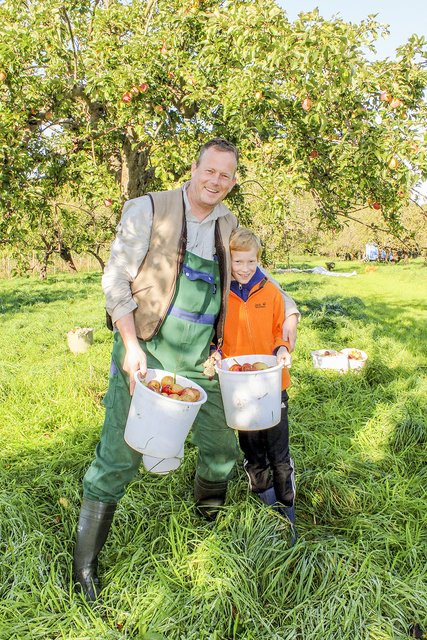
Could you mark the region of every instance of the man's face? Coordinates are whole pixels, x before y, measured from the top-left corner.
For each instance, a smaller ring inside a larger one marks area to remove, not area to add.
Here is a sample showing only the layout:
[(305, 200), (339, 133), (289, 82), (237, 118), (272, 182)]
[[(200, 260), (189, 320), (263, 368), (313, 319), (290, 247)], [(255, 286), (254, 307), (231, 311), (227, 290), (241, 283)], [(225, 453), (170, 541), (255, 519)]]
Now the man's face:
[(193, 163), (192, 168), (192, 175), (188, 192), (191, 205), (193, 209), (200, 211), (210, 211), (225, 198), (236, 182), (235, 173), (237, 164), (234, 154), (230, 152), (220, 150), (214, 147), (209, 147), (202, 155), (199, 164)]
[(258, 265), (257, 252), (255, 248), (245, 251), (231, 251), (231, 268), (232, 278), (241, 284), (247, 284), (254, 275)]

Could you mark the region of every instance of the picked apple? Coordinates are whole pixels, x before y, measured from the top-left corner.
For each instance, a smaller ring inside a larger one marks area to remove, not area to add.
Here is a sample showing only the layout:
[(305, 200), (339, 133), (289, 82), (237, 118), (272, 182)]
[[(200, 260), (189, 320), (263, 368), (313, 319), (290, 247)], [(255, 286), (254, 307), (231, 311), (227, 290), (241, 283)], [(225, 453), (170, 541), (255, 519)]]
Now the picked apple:
[(249, 371), (253, 371), (254, 369), (252, 363), (248, 363), (246, 362), (242, 364), (241, 372)]
[(253, 363), (253, 369), (256, 370), (264, 370), (269, 368), (269, 365), (261, 361), (260, 361)]
[(359, 361), (364, 359), (364, 357), (360, 351), (356, 349), (352, 349), (348, 354), (348, 358), (352, 360), (359, 360)]
[(192, 402), (196, 402), (200, 400), (201, 394), (199, 390), (195, 388), (191, 387), (185, 387), (182, 393), (179, 398), (183, 401)]
[(161, 390), (162, 394), (165, 394), (170, 395), (172, 392), (172, 386), (171, 384), (161, 385)]
[(179, 395), (183, 392), (184, 388), (183, 386), (177, 383), (175, 383), (171, 385), (171, 390), (172, 394), (176, 394)]
[(174, 380), (173, 376), (169, 375), (165, 375), (161, 380), (160, 383), (162, 387), (167, 385), (171, 386), (174, 384)]
[(242, 366), (240, 364), (236, 363), (229, 368), (230, 371), (234, 371), (234, 372), (238, 371), (238, 372), (242, 371)]
[(153, 391), (160, 393), (161, 389), (161, 385), (159, 381), (154, 379), (149, 382), (148, 382), (146, 386)]

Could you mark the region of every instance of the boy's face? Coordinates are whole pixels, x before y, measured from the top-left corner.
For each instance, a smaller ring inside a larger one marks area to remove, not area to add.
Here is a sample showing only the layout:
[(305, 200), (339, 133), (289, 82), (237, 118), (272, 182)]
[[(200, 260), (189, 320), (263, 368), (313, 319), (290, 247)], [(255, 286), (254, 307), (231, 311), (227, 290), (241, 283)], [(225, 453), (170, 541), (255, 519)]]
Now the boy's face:
[(231, 251), (231, 270), (233, 279), (242, 284), (247, 284), (254, 274), (257, 268), (258, 264), (257, 252), (255, 248), (247, 251)]

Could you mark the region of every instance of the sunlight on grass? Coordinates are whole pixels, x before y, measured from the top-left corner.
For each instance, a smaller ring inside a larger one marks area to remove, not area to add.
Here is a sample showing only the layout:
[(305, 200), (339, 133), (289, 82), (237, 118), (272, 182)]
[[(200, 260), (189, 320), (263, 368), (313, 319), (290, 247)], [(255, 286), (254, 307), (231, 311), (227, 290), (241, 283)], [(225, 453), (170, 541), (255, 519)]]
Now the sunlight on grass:
[[(156, 476), (141, 469), (118, 508), (107, 544), (100, 557), (100, 574), (105, 586), (103, 602), (91, 610), (72, 590), (70, 568), (81, 495), (82, 476), (92, 458), (103, 420), (102, 398), (106, 390), (112, 337), (104, 325), (104, 303), (100, 286), (100, 274), (56, 275), (43, 283), (30, 279), (0, 280), (2, 325), (0, 337), (0, 593), (0, 640), (95, 640), (131, 638), (144, 640), (405, 640), (411, 622), (427, 628), (427, 425), (425, 268), (419, 263), (411, 265), (381, 265), (374, 274), (364, 274), (362, 265), (353, 265), (359, 274), (350, 280), (293, 273), (278, 276), (298, 303), (303, 315), (291, 372), (290, 405), (291, 453), (296, 465), (298, 542), (290, 548), (287, 521), (250, 494), (241, 466), (230, 485), (227, 503), (215, 523), (206, 523), (195, 511), (191, 492), (197, 451), (188, 443), (183, 464), (172, 476)], [(314, 370), (309, 352), (315, 348), (361, 347), (370, 356), (366, 366), (359, 374)], [(86, 355), (72, 355), (66, 344), (66, 332), (77, 325), (94, 327), (94, 343)], [(337, 263), (336, 270), (349, 271), (348, 263)]]

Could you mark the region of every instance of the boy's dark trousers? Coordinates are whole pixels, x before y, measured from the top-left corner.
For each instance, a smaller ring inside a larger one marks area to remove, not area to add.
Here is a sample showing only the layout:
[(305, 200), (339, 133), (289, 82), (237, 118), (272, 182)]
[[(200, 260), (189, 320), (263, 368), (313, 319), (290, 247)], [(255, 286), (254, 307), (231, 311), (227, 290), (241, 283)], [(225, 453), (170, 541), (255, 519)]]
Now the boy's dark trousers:
[(279, 502), (288, 507), (293, 506), (295, 498), (295, 485), (293, 461), (290, 456), (289, 447), (288, 408), (288, 395), (286, 391), (282, 391), (282, 406), (280, 423), (271, 428), (257, 431), (238, 431), (240, 446), (245, 456), (244, 467), (249, 479), (251, 491), (259, 494), (274, 486), (276, 497)]

